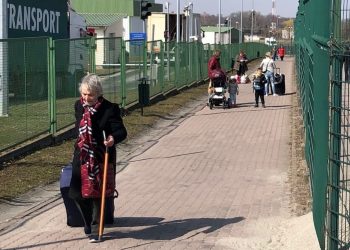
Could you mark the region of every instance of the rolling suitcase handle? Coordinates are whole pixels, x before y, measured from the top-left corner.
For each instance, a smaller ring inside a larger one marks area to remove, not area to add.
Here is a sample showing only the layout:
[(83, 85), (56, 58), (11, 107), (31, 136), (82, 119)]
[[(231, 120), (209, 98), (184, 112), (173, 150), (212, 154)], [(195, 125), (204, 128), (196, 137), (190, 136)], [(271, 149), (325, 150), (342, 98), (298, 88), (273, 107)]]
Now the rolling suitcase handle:
[(276, 66), (275, 71), (276, 69), (275, 74), (280, 74), (280, 69), (281, 68), (277, 67)]

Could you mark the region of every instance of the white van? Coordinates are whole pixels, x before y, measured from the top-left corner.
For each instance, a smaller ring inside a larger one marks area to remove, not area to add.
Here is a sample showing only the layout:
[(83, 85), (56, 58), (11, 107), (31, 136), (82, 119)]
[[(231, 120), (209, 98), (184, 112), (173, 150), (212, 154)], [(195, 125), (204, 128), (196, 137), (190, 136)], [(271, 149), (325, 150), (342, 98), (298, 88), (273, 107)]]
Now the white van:
[(265, 38), (265, 44), (271, 46), (276, 46), (277, 44), (277, 42), (275, 38), (271, 37), (269, 38)]

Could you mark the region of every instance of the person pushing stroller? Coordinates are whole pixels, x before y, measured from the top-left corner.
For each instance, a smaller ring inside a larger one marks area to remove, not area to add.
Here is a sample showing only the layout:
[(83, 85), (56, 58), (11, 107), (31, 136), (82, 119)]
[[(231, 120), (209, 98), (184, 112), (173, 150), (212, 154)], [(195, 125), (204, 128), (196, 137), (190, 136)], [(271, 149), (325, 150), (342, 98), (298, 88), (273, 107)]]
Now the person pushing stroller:
[(208, 106), (211, 97), (214, 93), (214, 88), (217, 87), (225, 87), (226, 79), (226, 75), (220, 64), (220, 59), (221, 51), (216, 49), (213, 55), (209, 60), (208, 63), (208, 75), (209, 79), (208, 94)]

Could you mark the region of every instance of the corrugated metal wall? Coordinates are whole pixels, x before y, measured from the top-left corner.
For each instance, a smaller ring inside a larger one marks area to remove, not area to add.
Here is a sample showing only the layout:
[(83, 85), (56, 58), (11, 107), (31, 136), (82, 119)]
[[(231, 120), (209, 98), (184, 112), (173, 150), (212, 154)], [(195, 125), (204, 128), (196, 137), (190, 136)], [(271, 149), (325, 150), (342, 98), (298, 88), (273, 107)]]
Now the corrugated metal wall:
[[(71, 4), (73, 8), (79, 13), (122, 13), (126, 14), (130, 16), (140, 16), (140, 0), (117, 0), (119, 1), (113, 0), (71, 0)], [(154, 0), (148, 0), (152, 3), (152, 7), (149, 9), (153, 12), (163, 12), (163, 5), (155, 3)]]
[(75, 10), (79, 13), (124, 13), (128, 15), (133, 16), (134, 14), (134, 1), (132, 0), (97, 0), (99, 1), (93, 0), (71, 0), (71, 4), (74, 10)]

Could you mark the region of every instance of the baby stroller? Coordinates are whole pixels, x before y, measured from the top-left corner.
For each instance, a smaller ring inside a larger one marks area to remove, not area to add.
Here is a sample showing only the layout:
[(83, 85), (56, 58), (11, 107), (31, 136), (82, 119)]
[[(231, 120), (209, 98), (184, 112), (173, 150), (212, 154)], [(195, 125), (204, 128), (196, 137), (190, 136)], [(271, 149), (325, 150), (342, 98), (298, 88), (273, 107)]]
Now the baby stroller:
[(221, 106), (225, 109), (227, 106), (228, 108), (228, 103), (227, 99), (225, 95), (226, 91), (226, 77), (217, 77), (219, 78), (215, 78), (212, 80), (212, 84), (214, 92), (210, 95), (209, 100), (209, 108), (212, 109), (213, 109), (214, 106)]

